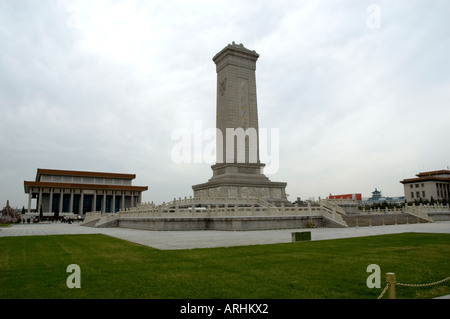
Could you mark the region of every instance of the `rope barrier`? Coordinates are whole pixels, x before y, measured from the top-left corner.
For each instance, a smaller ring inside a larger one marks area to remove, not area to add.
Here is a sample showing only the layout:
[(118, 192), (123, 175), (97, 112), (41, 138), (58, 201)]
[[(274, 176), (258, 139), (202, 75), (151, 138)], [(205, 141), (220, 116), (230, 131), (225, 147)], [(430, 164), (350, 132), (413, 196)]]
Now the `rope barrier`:
[(396, 281), (395, 277), (395, 273), (387, 273), (386, 275), (386, 279), (387, 283), (385, 287), (377, 299), (381, 299), (388, 290), (389, 290), (389, 298), (392, 299), (396, 299), (395, 286), (414, 287), (427, 287), (443, 283), (444, 282), (450, 280), (450, 277), (445, 278), (441, 280), (429, 283), (423, 284), (414, 284), (400, 283)]
[(448, 277), (441, 280), (434, 282), (426, 284), (409, 284), (401, 283), (397, 283), (395, 284), (399, 286), (414, 287), (424, 287), (436, 285), (444, 282), (450, 280), (450, 277)]
[(385, 287), (377, 299), (381, 299), (389, 287), (390, 285), (390, 283), (387, 283)]

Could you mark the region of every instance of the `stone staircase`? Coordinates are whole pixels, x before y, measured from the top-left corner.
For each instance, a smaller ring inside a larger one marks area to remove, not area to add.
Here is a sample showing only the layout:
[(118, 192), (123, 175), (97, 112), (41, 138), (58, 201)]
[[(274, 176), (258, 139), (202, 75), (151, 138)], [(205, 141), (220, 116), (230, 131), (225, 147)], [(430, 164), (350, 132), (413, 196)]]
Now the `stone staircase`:
[(99, 212), (89, 212), (91, 213), (87, 213), (86, 216), (80, 225), (82, 226), (91, 227), (95, 227), (98, 222), (100, 221), (102, 214)]
[(407, 213), (377, 213), (375, 214), (351, 214), (343, 215), (342, 217), (349, 227), (360, 227), (371, 226), (394, 225), (407, 224), (428, 223), (431, 221), (426, 218), (417, 216)]

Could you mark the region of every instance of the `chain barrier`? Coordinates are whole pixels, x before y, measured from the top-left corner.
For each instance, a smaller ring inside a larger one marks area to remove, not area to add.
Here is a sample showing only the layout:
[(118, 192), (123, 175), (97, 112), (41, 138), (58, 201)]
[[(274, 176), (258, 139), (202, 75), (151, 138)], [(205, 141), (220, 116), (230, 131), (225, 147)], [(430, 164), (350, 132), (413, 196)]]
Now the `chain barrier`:
[[(390, 287), (395, 290), (395, 286), (414, 287), (427, 287), (443, 283), (444, 282), (450, 280), (450, 277), (448, 277), (441, 280), (429, 283), (423, 284), (413, 284), (401, 283), (394, 281), (396, 280), (387, 283), (385, 287), (377, 299), (381, 299), (389, 288)], [(395, 278), (395, 274), (392, 274), (394, 277)]]

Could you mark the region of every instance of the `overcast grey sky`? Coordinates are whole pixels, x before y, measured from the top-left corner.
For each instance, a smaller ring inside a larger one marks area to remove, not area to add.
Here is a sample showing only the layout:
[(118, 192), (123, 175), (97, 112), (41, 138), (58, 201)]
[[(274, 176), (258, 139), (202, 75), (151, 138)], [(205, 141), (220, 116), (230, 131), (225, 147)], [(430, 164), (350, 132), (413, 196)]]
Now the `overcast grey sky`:
[(279, 170), (267, 176), (273, 181), (286, 182), (290, 200), (347, 193), (361, 193), (367, 198), (376, 187), (389, 196), (403, 196), (402, 179), (412, 177), (420, 171), (442, 169), (450, 165), (450, 149), (448, 138), (450, 111), (450, 1), (379, 1), (375, 0), (307, 1), (278, 0), (274, 1), (234, 0), (220, 1), (106, 1), (2, 0), (0, 6), (0, 207), (9, 199), (12, 206), (27, 206), (23, 185), (24, 180), (34, 180), (37, 168), (80, 170), (138, 174), (133, 184), (150, 188), (143, 196), (144, 201), (160, 202), (194, 194), (190, 186), (208, 181), (212, 174), (209, 163), (174, 163), (170, 153), (176, 143), (171, 137), (173, 130), (179, 128), (193, 129), (195, 121), (201, 121), (204, 128), (215, 127), (216, 89), (216, 73), (212, 57), (232, 40), (260, 53), (256, 73), (260, 128), (279, 128)]

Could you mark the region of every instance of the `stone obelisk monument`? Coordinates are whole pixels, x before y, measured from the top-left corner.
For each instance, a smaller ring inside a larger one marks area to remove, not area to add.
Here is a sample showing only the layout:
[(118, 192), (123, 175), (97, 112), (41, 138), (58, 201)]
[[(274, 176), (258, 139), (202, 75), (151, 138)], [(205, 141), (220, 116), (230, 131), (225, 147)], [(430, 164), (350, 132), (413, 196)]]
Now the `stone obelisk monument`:
[(217, 101), (216, 126), (217, 130), (216, 145), (216, 164), (212, 166), (213, 176), (208, 182), (192, 186), (196, 198), (220, 197), (232, 198), (258, 197), (274, 204), (288, 203), (285, 191), (286, 183), (270, 181), (263, 173), (264, 164), (259, 161), (259, 138), (258, 115), (255, 72), (256, 68), (256, 62), (259, 56), (255, 51), (248, 50), (242, 44), (238, 45), (233, 42), (216, 54), (213, 59), (216, 65), (217, 79)]

